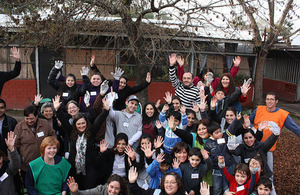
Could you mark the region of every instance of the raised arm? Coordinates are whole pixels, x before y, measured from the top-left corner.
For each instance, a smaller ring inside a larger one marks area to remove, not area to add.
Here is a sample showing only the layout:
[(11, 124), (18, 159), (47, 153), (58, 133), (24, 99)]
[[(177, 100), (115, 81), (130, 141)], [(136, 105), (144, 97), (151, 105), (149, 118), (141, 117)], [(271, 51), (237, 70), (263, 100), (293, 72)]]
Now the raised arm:
[(51, 70), (48, 77), (47, 83), (52, 87), (57, 90), (61, 87), (60, 86), (59, 82), (56, 78), (57, 74), (61, 71), (60, 70), (63, 66), (63, 62), (61, 61), (55, 61), (55, 65), (54, 66)]

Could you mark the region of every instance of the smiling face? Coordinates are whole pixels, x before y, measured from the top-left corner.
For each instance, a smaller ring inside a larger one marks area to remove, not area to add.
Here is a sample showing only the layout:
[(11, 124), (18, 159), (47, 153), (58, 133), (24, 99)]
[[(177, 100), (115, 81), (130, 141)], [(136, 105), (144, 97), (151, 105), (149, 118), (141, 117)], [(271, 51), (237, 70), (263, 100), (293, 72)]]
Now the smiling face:
[(189, 113), (187, 116), (188, 120), (188, 122), (187, 126), (192, 126), (194, 124), (195, 120), (195, 115), (193, 113)]
[(96, 87), (100, 86), (100, 85), (102, 81), (100, 75), (95, 74), (95, 76), (94, 74), (91, 78), (91, 81), (92, 85)]
[(44, 154), (44, 158), (51, 159), (53, 159), (57, 152), (57, 146), (55, 145), (47, 145), (45, 148)]
[(149, 147), (151, 148), (152, 147), (151, 144), (150, 140), (147, 138), (145, 138), (141, 140), (141, 146), (142, 148)]
[(266, 98), (266, 106), (268, 111), (274, 111), (276, 108), (276, 106), (278, 102), (278, 100), (276, 100), (274, 95), (267, 95)]
[(84, 118), (80, 118), (80, 119), (76, 121), (75, 126), (76, 124), (76, 129), (80, 132), (82, 133), (83, 132), (86, 130), (87, 124), (86, 120)]
[(120, 78), (119, 85), (119, 90), (121, 90), (125, 88), (126, 84), (127, 84), (126, 79), (122, 78)]
[(203, 139), (208, 139), (209, 138), (209, 134), (207, 130), (207, 127), (205, 125), (201, 124), (198, 126), (197, 132), (198, 136)]
[(188, 72), (186, 73), (184, 73), (183, 76), (182, 81), (184, 86), (186, 87), (190, 87), (192, 85), (193, 77), (192, 79), (192, 74)]
[(229, 110), (227, 111), (226, 112), (225, 118), (227, 123), (230, 124), (231, 124), (236, 117), (235, 113), (233, 111)]
[(175, 111), (179, 111), (181, 106), (180, 101), (177, 99), (173, 99), (172, 101), (174, 108)]
[(194, 155), (193, 155), (189, 157), (188, 158), (191, 166), (195, 168), (196, 167), (200, 164), (201, 160), (198, 156)]
[(126, 112), (129, 113), (135, 113), (133, 112), (137, 109), (138, 103), (138, 101), (136, 100), (132, 100), (128, 102), (126, 102), (127, 107), (126, 108)]
[(117, 151), (119, 152), (117, 153), (123, 153), (125, 149), (126, 145), (126, 142), (123, 138), (122, 140), (119, 140), (116, 146)]
[(150, 104), (148, 104), (145, 109), (146, 116), (147, 115), (150, 119), (154, 114), (154, 109), (152, 105)]
[(108, 195), (117, 195), (119, 194), (121, 190), (121, 186), (119, 182), (117, 181), (113, 181), (111, 182), (107, 185), (107, 189)]
[(184, 149), (180, 150), (180, 151), (176, 153), (176, 151), (174, 154), (176, 158), (181, 162), (179, 163), (184, 163), (187, 159), (188, 155), (187, 151)]
[(252, 147), (255, 142), (255, 137), (249, 132), (247, 133), (245, 133), (243, 139), (244, 142), (247, 146)]
[(221, 83), (224, 88), (228, 88), (230, 83), (230, 81), (229, 77), (225, 76), (223, 76), (221, 82)]
[(43, 110), (45, 111), (42, 113), (45, 118), (49, 120), (52, 118), (54, 113), (53, 112), (52, 108), (51, 107), (47, 107)]
[(242, 184), (246, 183), (247, 179), (247, 174), (246, 173), (237, 171), (235, 174), (235, 178), (236, 182), (240, 185), (244, 185)]
[(171, 175), (167, 175), (165, 178), (164, 184), (165, 192), (169, 195), (174, 195), (178, 190), (178, 184), (176, 180), (175, 176)]
[(68, 106), (67, 110), (68, 114), (69, 114), (73, 117), (74, 116), (79, 112), (79, 107), (78, 107), (73, 103), (69, 103)]
[(70, 87), (70, 88), (74, 86), (75, 82), (74, 78), (70, 76), (66, 78), (65, 82), (68, 87)]

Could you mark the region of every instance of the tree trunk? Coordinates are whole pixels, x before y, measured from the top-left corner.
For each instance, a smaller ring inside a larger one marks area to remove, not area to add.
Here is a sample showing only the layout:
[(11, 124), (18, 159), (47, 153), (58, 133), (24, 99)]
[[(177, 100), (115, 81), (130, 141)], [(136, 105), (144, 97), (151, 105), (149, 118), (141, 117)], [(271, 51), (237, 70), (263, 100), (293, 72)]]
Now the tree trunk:
[(254, 104), (255, 106), (264, 104), (263, 103), (263, 76), (264, 72), (265, 60), (267, 56), (268, 53), (265, 51), (261, 50), (257, 55), (257, 64), (255, 73), (255, 77), (254, 88), (255, 86), (254, 95)]

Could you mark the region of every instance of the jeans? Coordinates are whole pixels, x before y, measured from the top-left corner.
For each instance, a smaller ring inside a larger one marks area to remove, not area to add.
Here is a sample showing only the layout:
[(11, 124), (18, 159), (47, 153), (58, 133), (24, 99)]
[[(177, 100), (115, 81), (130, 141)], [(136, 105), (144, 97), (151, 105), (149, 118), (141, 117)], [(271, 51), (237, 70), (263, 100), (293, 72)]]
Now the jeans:
[(270, 195), (276, 195), (275, 186), (274, 187), (273, 176), (273, 152), (269, 151), (267, 154), (267, 163), (272, 173), (272, 176), (269, 178), (272, 182), (272, 189)]
[[(220, 170), (214, 169), (212, 174), (213, 178), (213, 189), (214, 195), (223, 195), (223, 194), (229, 187), (228, 181), (224, 175)], [(235, 167), (233, 166), (229, 166), (231, 167), (227, 167), (228, 172), (231, 174), (232, 174), (232, 167)]]

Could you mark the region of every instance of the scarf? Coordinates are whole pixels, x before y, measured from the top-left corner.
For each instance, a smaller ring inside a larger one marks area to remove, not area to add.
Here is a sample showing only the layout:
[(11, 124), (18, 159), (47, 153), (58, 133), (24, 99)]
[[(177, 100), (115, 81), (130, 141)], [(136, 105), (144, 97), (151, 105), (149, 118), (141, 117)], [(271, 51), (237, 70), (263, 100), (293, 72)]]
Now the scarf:
[(86, 175), (85, 163), (86, 153), (87, 143), (87, 139), (83, 136), (85, 136), (85, 133), (83, 133), (80, 137), (78, 134), (78, 138), (76, 142), (76, 151), (77, 151), (75, 159), (75, 163), (76, 173), (78, 174), (83, 173), (81, 174)]

